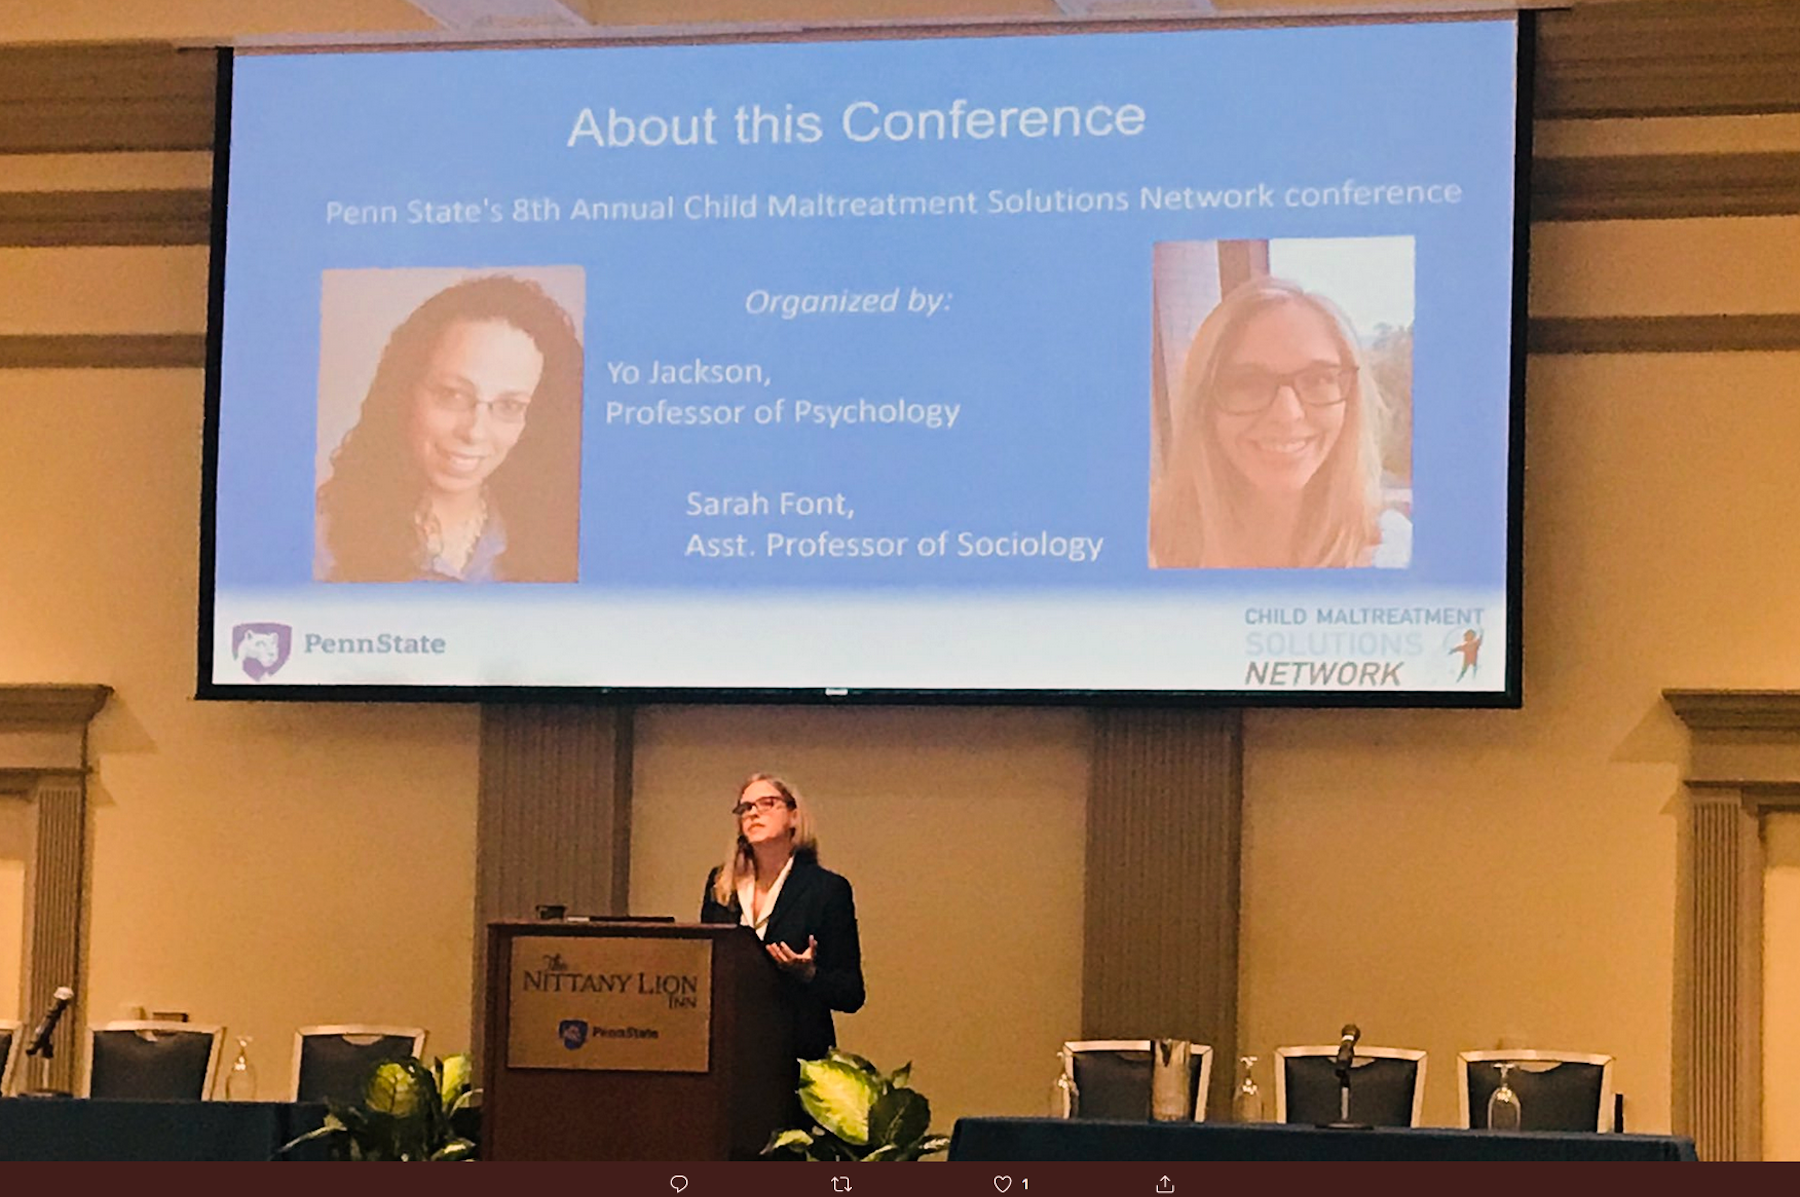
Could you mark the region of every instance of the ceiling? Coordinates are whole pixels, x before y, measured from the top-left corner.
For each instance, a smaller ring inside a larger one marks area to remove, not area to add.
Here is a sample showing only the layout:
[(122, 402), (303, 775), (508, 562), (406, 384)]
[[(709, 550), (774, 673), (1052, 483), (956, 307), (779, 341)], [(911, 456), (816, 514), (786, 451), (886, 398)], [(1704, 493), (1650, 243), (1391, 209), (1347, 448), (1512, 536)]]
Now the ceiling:
[[(0, 4), (0, 44), (144, 40), (211, 43), (249, 40), (412, 38), (440, 33), (442, 27), (410, 0), (3, 0)], [(869, 0), (562, 0), (563, 5), (594, 25), (609, 29), (764, 24), (873, 24), (925, 21), (1056, 19), (1075, 14), (1131, 16), (1221, 14), (1284, 10), (1323, 13), (1548, 6), (1558, 0)], [(503, 12), (512, 0), (461, 0)], [(1626, 0), (1561, 0), (1568, 3), (1630, 2)]]
[[(412, 36), (437, 32), (440, 25), (407, 0), (7, 0), (0, 4), (0, 43), (140, 40), (207, 41), (341, 35), (363, 36), (385, 34)], [(1037, 16), (1054, 17), (1059, 13), (1054, 0), (565, 0), (566, 5), (593, 23), (611, 27), (673, 26), (748, 22), (830, 22)]]

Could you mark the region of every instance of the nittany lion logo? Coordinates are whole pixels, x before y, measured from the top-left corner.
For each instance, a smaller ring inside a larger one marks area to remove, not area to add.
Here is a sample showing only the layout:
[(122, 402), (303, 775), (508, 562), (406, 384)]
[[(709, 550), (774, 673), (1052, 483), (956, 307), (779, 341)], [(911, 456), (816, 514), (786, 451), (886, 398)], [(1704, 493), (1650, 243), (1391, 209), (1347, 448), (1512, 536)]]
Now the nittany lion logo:
[(589, 1024), (583, 1019), (566, 1019), (559, 1024), (559, 1036), (564, 1047), (572, 1051), (577, 1050), (585, 1044), (589, 1031)]
[(276, 673), (288, 660), (291, 652), (292, 630), (290, 625), (268, 622), (238, 624), (233, 628), (231, 641), (232, 653), (250, 679), (259, 682)]

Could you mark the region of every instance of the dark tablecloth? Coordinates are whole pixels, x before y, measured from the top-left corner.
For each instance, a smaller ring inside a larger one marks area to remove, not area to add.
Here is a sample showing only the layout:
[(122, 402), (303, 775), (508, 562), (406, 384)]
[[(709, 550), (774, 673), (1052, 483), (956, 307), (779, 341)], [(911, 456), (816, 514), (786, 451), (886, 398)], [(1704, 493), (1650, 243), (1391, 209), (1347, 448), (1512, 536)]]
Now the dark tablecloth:
[(955, 1124), (949, 1158), (953, 1161), (1242, 1161), (1265, 1160), (1316, 1161), (1502, 1161), (1695, 1161), (1692, 1140), (1668, 1136), (1598, 1133), (1496, 1132), (1441, 1128), (1386, 1128), (1343, 1130), (1276, 1124), (1169, 1123), (1037, 1118), (965, 1118)]
[(49, 1160), (123, 1161), (233, 1161), (266, 1160), (284, 1143), (322, 1124), (324, 1105), (265, 1102), (144, 1101), (16, 1098), (0, 1101), (0, 1161)]

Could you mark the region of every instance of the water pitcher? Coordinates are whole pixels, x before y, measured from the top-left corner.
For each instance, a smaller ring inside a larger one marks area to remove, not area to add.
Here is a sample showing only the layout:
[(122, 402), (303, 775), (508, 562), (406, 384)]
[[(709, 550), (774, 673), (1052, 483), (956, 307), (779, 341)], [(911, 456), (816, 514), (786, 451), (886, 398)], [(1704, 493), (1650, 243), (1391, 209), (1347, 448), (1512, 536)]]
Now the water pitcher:
[(1151, 1088), (1151, 1113), (1154, 1120), (1192, 1120), (1194, 1095), (1192, 1044), (1186, 1039), (1152, 1039), (1151, 1043), (1152, 1065)]

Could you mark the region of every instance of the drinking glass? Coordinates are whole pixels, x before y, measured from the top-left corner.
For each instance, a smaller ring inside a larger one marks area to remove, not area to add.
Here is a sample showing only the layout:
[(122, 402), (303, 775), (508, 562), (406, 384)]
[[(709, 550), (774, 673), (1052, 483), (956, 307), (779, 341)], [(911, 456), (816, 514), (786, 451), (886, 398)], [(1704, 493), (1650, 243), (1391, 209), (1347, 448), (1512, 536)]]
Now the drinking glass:
[(225, 1093), (227, 1101), (253, 1101), (256, 1097), (256, 1069), (249, 1059), (248, 1051), (252, 1036), (241, 1036), (237, 1038), (238, 1052), (228, 1072), (225, 1084)]
[(1497, 1062), (1495, 1066), (1500, 1074), (1500, 1083), (1490, 1096), (1487, 1106), (1487, 1128), (1491, 1130), (1516, 1131), (1521, 1128), (1522, 1107), (1518, 1096), (1509, 1083), (1510, 1073), (1516, 1065), (1510, 1062)]
[(1240, 1057), (1239, 1082), (1234, 1092), (1233, 1105), (1233, 1120), (1238, 1123), (1255, 1123), (1265, 1121), (1265, 1117), (1262, 1094), (1255, 1081), (1254, 1070), (1259, 1057), (1252, 1055)]

